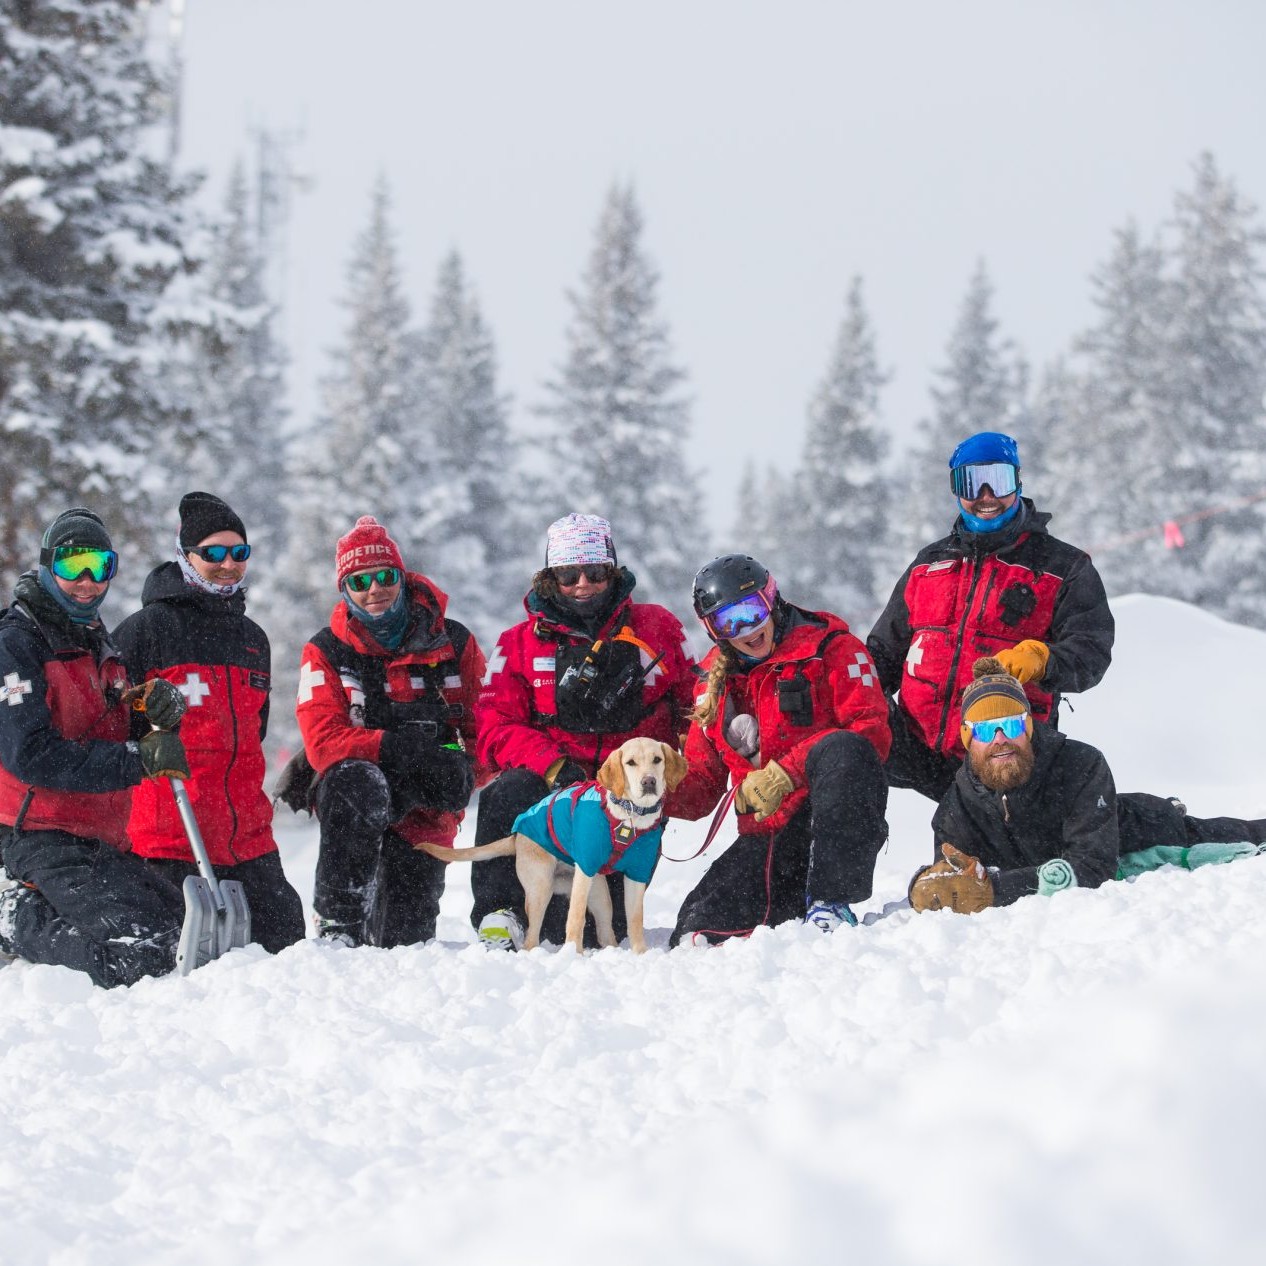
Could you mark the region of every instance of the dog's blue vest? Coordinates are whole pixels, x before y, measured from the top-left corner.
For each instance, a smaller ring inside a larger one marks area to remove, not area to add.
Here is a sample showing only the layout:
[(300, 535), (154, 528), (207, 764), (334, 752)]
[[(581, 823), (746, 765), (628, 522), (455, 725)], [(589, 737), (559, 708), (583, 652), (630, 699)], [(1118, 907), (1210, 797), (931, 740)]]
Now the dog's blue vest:
[[(552, 793), (518, 816), (513, 825), (514, 831), (525, 835), (560, 860), (578, 866), (586, 875), (594, 876), (606, 867), (615, 850), (612, 834), (612, 822), (603, 808), (601, 791), (594, 786), (576, 794), (576, 788), (565, 788)], [(655, 868), (665, 823), (662, 817), (652, 828), (634, 838), (612, 868), (643, 884), (649, 883)], [(551, 823), (562, 851), (551, 837)]]

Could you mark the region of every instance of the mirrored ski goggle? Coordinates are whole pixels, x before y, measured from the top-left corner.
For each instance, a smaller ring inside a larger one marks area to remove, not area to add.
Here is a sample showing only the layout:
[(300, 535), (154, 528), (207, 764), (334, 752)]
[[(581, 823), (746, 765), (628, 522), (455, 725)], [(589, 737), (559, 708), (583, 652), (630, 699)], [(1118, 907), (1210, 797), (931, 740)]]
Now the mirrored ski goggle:
[(79, 580), (86, 571), (95, 583), (102, 583), (109, 580), (116, 574), (118, 557), (116, 551), (68, 545), (41, 550), (41, 563), (49, 567), (55, 577), (69, 581)]
[(970, 723), (972, 740), (986, 744), (991, 743), (1000, 731), (1007, 740), (1015, 740), (1025, 733), (1027, 720), (1029, 715), (1026, 711), (1011, 716)]
[(613, 570), (610, 564), (590, 564), (586, 565), (565, 565), (552, 568), (553, 574), (558, 584), (565, 587), (570, 587), (578, 584), (582, 576), (592, 584), (600, 584), (612, 578)]
[(251, 545), (243, 543), (234, 545), (217, 544), (205, 546), (191, 546), (186, 549), (186, 554), (196, 555), (211, 563), (222, 563), (226, 557), (237, 563), (245, 562), (251, 556)]
[(735, 602), (721, 607), (704, 618), (708, 627), (717, 639), (731, 639), (751, 633), (770, 618), (770, 608), (764, 596), (757, 592)]
[(346, 584), (351, 591), (360, 593), (367, 592), (375, 582), (382, 587), (392, 587), (400, 582), (401, 574), (399, 569), (391, 567), (377, 569), (373, 571), (354, 573), (347, 577)]
[(1000, 498), (1014, 493), (1017, 489), (1017, 469), (1009, 463), (984, 463), (958, 466), (951, 470), (951, 486), (955, 496), (967, 500), (976, 500), (986, 485), (990, 488), (994, 496)]

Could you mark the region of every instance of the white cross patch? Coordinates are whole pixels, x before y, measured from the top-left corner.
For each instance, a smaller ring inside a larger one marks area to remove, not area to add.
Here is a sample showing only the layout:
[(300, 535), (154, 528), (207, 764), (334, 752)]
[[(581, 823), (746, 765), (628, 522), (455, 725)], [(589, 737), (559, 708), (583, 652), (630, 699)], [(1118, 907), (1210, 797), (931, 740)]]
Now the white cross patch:
[(507, 660), (499, 642), (491, 657), (487, 662), (485, 674), (481, 681), (481, 686), (488, 687), (491, 683), (492, 677), (506, 667)]
[(909, 675), (914, 676), (916, 667), (920, 666), (923, 656), (923, 649), (921, 645), (921, 633), (910, 647), (906, 657), (906, 670)]
[(185, 698), (189, 706), (194, 707), (202, 706), (203, 699), (211, 694), (211, 688), (209, 684), (202, 681), (198, 673), (194, 672), (187, 674), (185, 682), (177, 687)]
[(313, 669), (309, 663), (305, 661), (302, 665), (297, 700), (299, 704), (306, 703), (312, 700), (314, 687), (320, 686), (325, 683), (325, 675), (323, 671), (318, 669)]
[(849, 677), (860, 680), (863, 685), (868, 687), (874, 684), (876, 679), (873, 666), (866, 653), (861, 651), (855, 653), (855, 662), (848, 667), (848, 673)]
[(9, 706), (17, 706), (23, 702), (23, 696), (31, 693), (32, 687), (30, 680), (19, 678), (17, 672), (11, 672), (4, 677), (3, 686), (0, 686), (0, 698), (7, 700)]
[[(662, 658), (649, 669), (644, 679), (644, 685), (649, 688), (660, 674), (664, 673)], [(639, 656), (643, 670), (652, 663), (651, 657), (644, 651), (639, 648)]]

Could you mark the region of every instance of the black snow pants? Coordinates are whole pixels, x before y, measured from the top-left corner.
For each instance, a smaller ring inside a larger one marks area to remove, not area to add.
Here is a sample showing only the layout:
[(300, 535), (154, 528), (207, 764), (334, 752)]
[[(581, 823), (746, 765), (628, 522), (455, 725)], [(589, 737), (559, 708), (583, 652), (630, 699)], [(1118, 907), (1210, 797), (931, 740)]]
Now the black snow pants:
[(1157, 846), (1186, 847), (1201, 843), (1232, 843), (1245, 842), (1258, 845), (1266, 843), (1266, 819), (1248, 820), (1225, 817), (1202, 819), (1187, 815), (1184, 806), (1173, 800), (1146, 793), (1121, 793), (1116, 797), (1119, 834), (1119, 850), (1122, 854)]
[(887, 837), (887, 786), (882, 765), (872, 745), (859, 735), (843, 731), (830, 734), (813, 747), (805, 764), (810, 798), (778, 832), (743, 834), (718, 858), (684, 900), (669, 945), (674, 946), (698, 932), (713, 942), (748, 934), (758, 925), (773, 925), (804, 917), (809, 904), (818, 901), (853, 904), (871, 896), (875, 863)]
[[(305, 938), (302, 899), (285, 877), (278, 853), (272, 852), (232, 866), (218, 866), (214, 868), (218, 880), (236, 881), (242, 884), (250, 911), (252, 940), (273, 954)], [(146, 865), (180, 888), (187, 876), (197, 876), (199, 872), (195, 863), (177, 859), (148, 859)]]
[(95, 984), (106, 988), (132, 984), (146, 976), (161, 976), (173, 970), (184, 913), (184, 898), (178, 889), (133, 854), (123, 853), (101, 840), (78, 837), (59, 830), (7, 830), (0, 839), (5, 867), (11, 877), (35, 888), (19, 897), (11, 939), (14, 953), (30, 962), (65, 966), (87, 973)]
[(889, 698), (889, 719), (892, 743), (884, 769), (889, 786), (916, 791), (939, 804), (951, 785), (962, 763), (961, 748), (959, 755), (952, 758), (930, 748), (911, 730), (907, 717), (900, 709), (895, 699)]
[(445, 877), (446, 864), (413, 847), (389, 828), (402, 816), (393, 805), (392, 789), (378, 765), (358, 759), (336, 763), (322, 775), (315, 793), (315, 811), (320, 826), (319, 851), (315, 877), (314, 910), (318, 918), (347, 933), (355, 943), (386, 947), (419, 943), (434, 937)]
[[(480, 792), (475, 844), (489, 843), (511, 834), (515, 819), (550, 793), (544, 778), (524, 768), (512, 768), (501, 773), (495, 781)], [(500, 909), (512, 909), (526, 928), (523, 890), (517, 876), (513, 856), (473, 863), (471, 880), (473, 896), (471, 922), (476, 929), (487, 914)], [(569, 901), (566, 895), (555, 895), (550, 901), (542, 927), (542, 940), (559, 946), (565, 942), (566, 917)], [(611, 873), (607, 877), (613, 905), (613, 929), (618, 943), (627, 935), (622, 873)], [(592, 916), (586, 915), (585, 945), (592, 947), (598, 946)]]

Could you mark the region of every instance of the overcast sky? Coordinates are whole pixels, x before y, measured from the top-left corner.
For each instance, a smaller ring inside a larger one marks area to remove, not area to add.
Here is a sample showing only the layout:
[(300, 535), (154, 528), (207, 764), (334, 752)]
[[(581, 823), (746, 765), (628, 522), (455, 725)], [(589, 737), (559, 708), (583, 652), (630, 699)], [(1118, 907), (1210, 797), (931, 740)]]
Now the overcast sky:
[(458, 247), (493, 333), (518, 428), (565, 352), (566, 290), (579, 282), (602, 203), (613, 180), (634, 181), (646, 222), (644, 246), (661, 275), (660, 304), (694, 401), (690, 459), (716, 472), (708, 500), (719, 532), (734, 520), (721, 488), (738, 480), (745, 459), (771, 453), (786, 467), (800, 449), (807, 400), (825, 370), (852, 275), (861, 274), (882, 360), (896, 375), (883, 398), (887, 421), (899, 438), (928, 410), (928, 391), (977, 259), (986, 259), (1003, 329), (1039, 368), (1090, 318), (1088, 275), (1109, 253), (1112, 231), (1133, 215), (1147, 231), (1161, 223), (1203, 148), (1259, 207), (1266, 203), (1266, 5), (1255, 0), (1063, 0), (1045, 3), (689, 0), (480, 2), (476, 0), (186, 0), (183, 162), (207, 168), (217, 199), (233, 159), (248, 156), (252, 127), (302, 132), (293, 158), (313, 187), (295, 197), (287, 253), (295, 406), (306, 415), (344, 317), (335, 305), (377, 172), (390, 178), (403, 263), (416, 316), (424, 316), (441, 256)]

